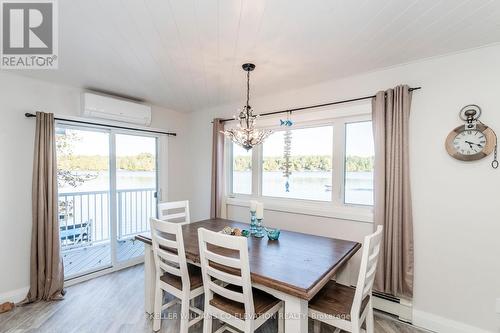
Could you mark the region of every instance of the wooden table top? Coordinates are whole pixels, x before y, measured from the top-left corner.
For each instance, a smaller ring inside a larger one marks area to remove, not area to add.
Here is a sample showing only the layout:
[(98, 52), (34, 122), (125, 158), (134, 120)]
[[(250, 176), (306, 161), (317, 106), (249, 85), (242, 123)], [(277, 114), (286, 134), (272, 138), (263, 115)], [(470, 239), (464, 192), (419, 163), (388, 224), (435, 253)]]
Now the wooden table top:
[[(360, 243), (282, 230), (278, 241), (269, 241), (266, 236), (260, 239), (253, 237), (248, 238), (251, 278), (253, 282), (309, 301), (330, 279), (361, 247)], [(197, 230), (202, 227), (214, 231), (220, 231), (226, 226), (237, 227), (241, 229), (248, 229), (250, 225), (224, 219), (212, 219), (183, 225), (183, 235), (187, 260), (196, 263), (200, 262)], [(151, 245), (151, 237), (149, 233), (136, 235), (136, 239)]]

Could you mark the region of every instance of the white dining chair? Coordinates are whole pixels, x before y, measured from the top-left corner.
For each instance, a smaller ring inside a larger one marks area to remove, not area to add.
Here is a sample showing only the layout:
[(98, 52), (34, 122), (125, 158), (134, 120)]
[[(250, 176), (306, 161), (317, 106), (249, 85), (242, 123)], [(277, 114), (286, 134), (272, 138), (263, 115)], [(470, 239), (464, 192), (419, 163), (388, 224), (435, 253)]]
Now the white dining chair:
[[(158, 331), (161, 327), (162, 311), (171, 307), (177, 304), (181, 304), (180, 327), (180, 333), (188, 333), (189, 326), (190, 327), (203, 319), (203, 311), (194, 307), (190, 301), (204, 293), (203, 282), (200, 268), (187, 264), (186, 260), (182, 230), (182, 224), (168, 222), (150, 218), (152, 245), (156, 270), (153, 330)], [(175, 297), (173, 301), (163, 304), (163, 292), (169, 293)], [(193, 312), (199, 316), (190, 321), (190, 311)]]
[(374, 234), (366, 236), (364, 240), (361, 264), (356, 288), (349, 287), (339, 284), (334, 281), (330, 281), (309, 303), (309, 315), (314, 321), (314, 333), (320, 333), (321, 323), (322, 322), (335, 327), (335, 333), (342, 331), (340, 330), (356, 333), (365, 332), (362, 328), (364, 322), (366, 325), (366, 333), (374, 333), (374, 322), (372, 300), (372, 288), (375, 277), (376, 270), (382, 236), (383, 227), (379, 226)]
[[(163, 202), (158, 204), (158, 220), (177, 222), (183, 224), (190, 224), (190, 217), (189, 200), (182, 200), (184, 201), (167, 202)], [(179, 211), (181, 212), (169, 212), (173, 210)]]
[(200, 257), (205, 293), (205, 310), (203, 333), (212, 333), (212, 318), (216, 318), (225, 324), (215, 332), (219, 333), (229, 331), (233, 333), (238, 333), (237, 329), (246, 333), (252, 333), (274, 315), (278, 312), (278, 332), (283, 333), (284, 326), (283, 305), (281, 301), (262, 291), (252, 288), (250, 274), (248, 250), (246, 237), (226, 235), (200, 228), (198, 234)]

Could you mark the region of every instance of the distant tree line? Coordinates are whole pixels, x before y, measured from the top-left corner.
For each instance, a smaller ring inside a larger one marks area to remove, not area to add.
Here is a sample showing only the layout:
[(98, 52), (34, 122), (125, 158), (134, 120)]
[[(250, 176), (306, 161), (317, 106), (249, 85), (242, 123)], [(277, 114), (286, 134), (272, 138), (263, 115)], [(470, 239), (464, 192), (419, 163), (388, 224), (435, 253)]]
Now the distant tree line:
[[(332, 160), (331, 156), (325, 155), (304, 155), (300, 156), (291, 156), (291, 172), (298, 171), (328, 171), (332, 170)], [(346, 161), (346, 172), (365, 172), (373, 170), (374, 157), (347, 156)], [(284, 158), (282, 157), (265, 157), (263, 163), (263, 171), (283, 171)], [(234, 160), (234, 171), (247, 171), (251, 170), (251, 156), (237, 156)]]
[[(58, 156), (58, 168), (63, 170), (76, 171), (98, 171), (107, 170), (109, 167), (109, 159), (107, 156), (93, 155), (77, 155), (70, 154), (66, 155)], [(117, 168), (122, 170), (133, 171), (155, 171), (155, 159), (153, 155), (149, 153), (139, 153), (141, 154), (130, 156), (117, 156)]]

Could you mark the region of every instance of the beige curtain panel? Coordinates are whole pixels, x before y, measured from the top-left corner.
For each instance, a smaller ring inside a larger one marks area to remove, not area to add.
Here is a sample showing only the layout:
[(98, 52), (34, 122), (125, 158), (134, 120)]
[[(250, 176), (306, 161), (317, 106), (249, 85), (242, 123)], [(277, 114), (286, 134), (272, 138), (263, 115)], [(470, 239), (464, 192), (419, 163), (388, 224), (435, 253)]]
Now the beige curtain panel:
[(408, 86), (404, 85), (385, 91), (378, 92), (372, 103), (372, 116), (374, 133), (375, 149), (374, 194), (374, 214), (375, 228), (379, 225), (384, 226), (384, 234), (375, 281), (375, 289), (385, 293), (409, 298), (413, 297), (414, 255), (413, 228), (409, 165), (409, 125), (411, 98), (411, 93)]
[(57, 179), (55, 129), (54, 114), (37, 112), (36, 117), (35, 143), (32, 188), (32, 228), (30, 289), (25, 302), (45, 301), (62, 299), (64, 293), (63, 288), (64, 279), (63, 264), (60, 252), (60, 246), (58, 214)]
[(212, 162), (211, 185), (211, 203), (210, 218), (218, 218), (222, 217), (222, 204), (224, 191), (223, 188), (224, 184), (223, 179), (224, 153), (224, 135), (220, 132), (224, 130), (224, 123), (218, 118), (213, 120), (212, 149)]

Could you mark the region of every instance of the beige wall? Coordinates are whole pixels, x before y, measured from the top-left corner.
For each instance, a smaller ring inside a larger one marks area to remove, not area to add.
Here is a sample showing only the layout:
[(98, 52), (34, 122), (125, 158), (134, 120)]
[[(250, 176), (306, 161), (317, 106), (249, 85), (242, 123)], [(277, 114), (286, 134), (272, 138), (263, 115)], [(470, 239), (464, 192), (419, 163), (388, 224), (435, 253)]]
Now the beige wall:
[[(80, 99), (81, 89), (53, 84), (12, 74), (0, 73), (0, 80), (0, 208), (0, 303), (7, 299), (19, 300), (29, 285), (29, 260), (31, 232), (31, 184), (33, 157), (34, 127), (36, 121), (24, 117), (24, 113), (38, 111), (51, 112), (57, 115), (77, 116), (80, 109)], [(152, 126), (178, 132), (178, 136), (168, 139), (168, 154), (173, 157), (168, 159), (168, 173), (166, 173), (167, 167), (160, 171), (160, 176), (163, 180), (163, 191), (168, 193), (169, 199), (186, 198), (188, 190), (184, 181), (187, 177), (187, 165), (184, 156), (188, 115), (158, 107), (153, 107), (153, 115)]]
[[(414, 319), (417, 324), (442, 332), (500, 332), (500, 315), (495, 313), (495, 300), (500, 297), (500, 231), (499, 204), (500, 170), (490, 169), (491, 157), (481, 161), (469, 163), (459, 162), (449, 157), (444, 148), (444, 141), (449, 131), (460, 124), (457, 113), (462, 106), (474, 102), (483, 108), (482, 120), (500, 133), (500, 46), (494, 46), (422, 61), (307, 87), (299, 90), (253, 99), (252, 103), (257, 113), (368, 95), (404, 82), (414, 87), (421, 85), (423, 89), (414, 93), (411, 121), (411, 169), (415, 232), (415, 273)], [(192, 114), (190, 125), (195, 135), (191, 135), (192, 163), (192, 213), (195, 220), (209, 216), (210, 186), (210, 122), (212, 118), (232, 116), (240, 105), (233, 104), (200, 111)], [(266, 211), (266, 223), (292, 230), (358, 240), (371, 231), (369, 224), (359, 222)], [(242, 220), (247, 219), (246, 209), (229, 206), (229, 217)]]

